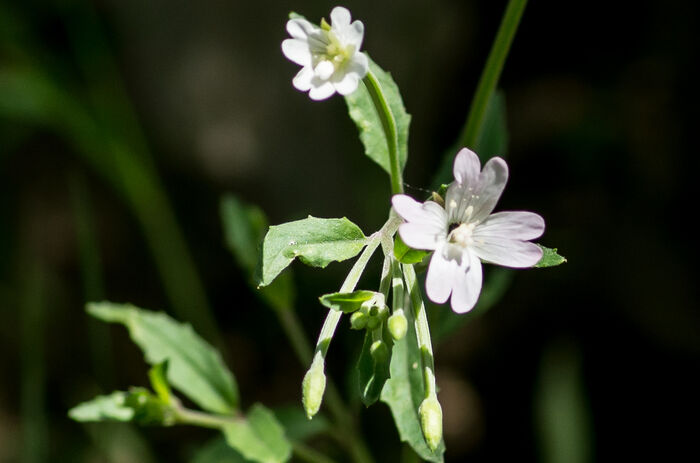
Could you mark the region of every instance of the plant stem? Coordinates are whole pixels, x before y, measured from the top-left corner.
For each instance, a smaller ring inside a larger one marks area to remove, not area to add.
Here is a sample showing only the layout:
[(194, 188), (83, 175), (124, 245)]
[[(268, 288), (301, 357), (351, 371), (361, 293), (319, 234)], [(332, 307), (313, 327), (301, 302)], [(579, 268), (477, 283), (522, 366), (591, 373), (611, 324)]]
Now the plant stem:
[(382, 124), (386, 139), (389, 153), (391, 184), (392, 194), (396, 194), (403, 193), (403, 185), (402, 174), (398, 154), (398, 133), (395, 119), (390, 107), (382, 91), (381, 86), (375, 75), (369, 70), (363, 81), (369, 93)]
[(510, 0), (506, 9), (477, 87), (465, 126), (459, 138), (459, 147), (474, 147), (480, 133), (488, 103), (495, 89), (500, 76), (511, 45), (528, 0)]
[(414, 312), (416, 334), (419, 348), (421, 352), (421, 355), (424, 371), (425, 398), (436, 393), (434, 367), (433, 353), (429, 327), (424, 303), (420, 291), (413, 265), (403, 264), (403, 271)]
[(189, 409), (179, 406), (173, 407), (175, 414), (176, 424), (190, 425), (214, 429), (219, 429), (224, 426), (244, 419), (238, 416), (216, 415)]

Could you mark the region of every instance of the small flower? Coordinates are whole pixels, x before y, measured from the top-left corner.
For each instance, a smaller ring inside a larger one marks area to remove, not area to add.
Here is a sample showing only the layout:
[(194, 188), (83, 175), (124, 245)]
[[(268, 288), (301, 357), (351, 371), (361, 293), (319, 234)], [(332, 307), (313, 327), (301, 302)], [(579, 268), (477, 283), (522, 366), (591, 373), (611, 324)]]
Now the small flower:
[(335, 7), (331, 12), (331, 26), (323, 20), (320, 28), (301, 17), (289, 20), (286, 27), (292, 38), (282, 41), (282, 51), (288, 59), (302, 66), (302, 68), (293, 79), (293, 86), (301, 91), (309, 91), (310, 98), (314, 100), (323, 100), (333, 95), (336, 91), (342, 95), (348, 95), (356, 90), (361, 79), (368, 73), (368, 59), (360, 50), (364, 32), (364, 24), (358, 20), (351, 23), (350, 11), (342, 7)]
[(434, 251), (426, 277), (426, 294), (435, 303), (445, 303), (451, 295), (451, 308), (459, 314), (473, 309), (482, 287), (482, 274), (481, 261), (514, 268), (524, 268), (534, 266), (542, 257), (542, 249), (529, 241), (542, 235), (545, 225), (542, 217), (532, 212), (516, 211), (492, 213), (508, 179), (508, 166), (501, 157), (494, 157), (487, 162), (482, 171), (478, 155), (464, 147), (456, 156), (453, 170), (455, 179), (447, 190), (444, 207), (433, 201), (427, 201), (422, 204), (405, 195), (396, 195), (391, 199), (394, 209), (406, 222), (399, 226), (400, 236), (407, 245), (413, 248)]

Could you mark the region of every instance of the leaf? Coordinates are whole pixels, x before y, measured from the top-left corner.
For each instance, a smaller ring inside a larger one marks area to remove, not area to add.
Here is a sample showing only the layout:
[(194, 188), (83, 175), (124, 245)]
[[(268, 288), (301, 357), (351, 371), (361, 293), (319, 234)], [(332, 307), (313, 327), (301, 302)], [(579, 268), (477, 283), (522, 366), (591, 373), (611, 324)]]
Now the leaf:
[(229, 371), (216, 350), (194, 332), (190, 325), (177, 322), (165, 314), (143, 310), (128, 304), (102, 303), (89, 303), (86, 308), (91, 315), (106, 322), (121, 323), (129, 330), (131, 338), (143, 351), (147, 362), (152, 365), (168, 360), (167, 379), (171, 386), (177, 389), (206, 411), (225, 414), (235, 411), (238, 405), (238, 392), (233, 374)]
[(260, 404), (254, 404), (245, 418), (223, 426), (222, 430), (228, 444), (248, 460), (264, 463), (281, 463), (287, 461), (291, 456), (291, 445), (284, 436), (284, 430), (270, 410)]
[(110, 394), (98, 396), (91, 400), (80, 404), (70, 409), (67, 415), (72, 419), (79, 422), (118, 421), (126, 422), (131, 421), (134, 415), (134, 410), (124, 404), (128, 393), (123, 391), (116, 391)]
[(421, 262), (426, 255), (430, 254), (430, 251), (419, 250), (408, 247), (397, 232), (394, 243), (394, 257), (400, 262), (406, 264), (413, 264)]
[(125, 405), (134, 410), (134, 415), (132, 421), (141, 425), (156, 425), (169, 426), (175, 424), (175, 417), (173, 408), (168, 404), (145, 388), (132, 388), (129, 392), (125, 399)]
[(208, 442), (201, 448), (194, 455), (189, 461), (192, 463), (249, 463), (249, 461), (244, 458), (235, 450), (229, 446), (223, 437), (218, 437)]
[(557, 253), (557, 248), (550, 249), (541, 245), (537, 244), (543, 251), (543, 255), (539, 262), (534, 266), (537, 268), (544, 268), (548, 267), (557, 266), (563, 263), (567, 262), (567, 259)]
[(161, 400), (166, 404), (171, 404), (171, 392), (167, 381), (168, 359), (155, 365), (149, 370), (148, 374), (151, 386)]
[(366, 239), (360, 228), (346, 218), (336, 219), (326, 219), (309, 217), (305, 219), (270, 227), (268, 232), (263, 242), (262, 257), (259, 286), (267, 286), (297, 257), (304, 263), (311, 266), (324, 268), (332, 261), (342, 261), (353, 257), (359, 253), (366, 243)]
[(304, 411), (298, 403), (293, 405), (277, 408), (273, 411), (278, 421), (285, 430), (285, 434), (290, 440), (297, 441), (303, 441), (329, 430), (331, 425), (327, 418), (321, 413), (316, 414), (311, 421), (308, 419)]
[[(421, 428), (418, 409), (425, 395), (421, 365), (421, 359), (415, 331), (409, 328), (404, 338), (394, 343), (390, 367), (391, 378), (386, 383), (381, 393), (381, 400), (390, 407), (401, 441), (408, 443), (422, 459), (433, 462), (443, 462), (444, 443), (441, 443), (435, 452), (431, 451), (425, 441)], [(414, 318), (412, 309), (404, 311), (410, 328), (414, 325)]]
[(364, 405), (368, 407), (376, 402), (380, 397), (383, 388), (390, 375), (390, 360), (393, 340), (383, 332), (382, 340), (387, 349), (387, 353), (379, 358), (372, 355), (372, 351), (373, 339), (372, 330), (366, 330), (365, 339), (363, 345), (358, 361), (357, 366), (361, 400)]
[[(226, 246), (233, 255), (241, 268), (246, 272), (249, 284), (253, 287), (258, 286), (254, 275), (259, 261), (261, 245), (268, 225), (268, 221), (262, 209), (254, 205), (246, 203), (233, 195), (229, 194), (221, 198), (220, 210)], [(291, 274), (286, 272), (277, 277), (271, 285), (260, 289), (257, 293), (268, 305), (277, 310), (284, 310), (293, 307), (296, 294)]]
[(322, 295), (319, 299), (323, 306), (346, 313), (351, 313), (359, 309), (363, 303), (372, 299), (376, 299), (381, 298), (382, 302), (384, 300), (384, 296), (380, 293), (367, 290), (358, 290), (348, 293), (343, 293), (339, 292)]
[[(356, 125), (359, 131), (360, 137), (365, 149), (365, 154), (390, 174), (391, 170), (387, 142), (380, 118), (375, 108), (371, 97), (363, 82), (356, 91), (345, 97), (349, 115)], [(384, 71), (368, 57), (370, 71), (376, 76), (396, 123), (398, 142), (398, 153), (400, 168), (404, 168), (407, 158), (408, 135), (411, 116), (406, 111), (398, 87), (389, 73)]]

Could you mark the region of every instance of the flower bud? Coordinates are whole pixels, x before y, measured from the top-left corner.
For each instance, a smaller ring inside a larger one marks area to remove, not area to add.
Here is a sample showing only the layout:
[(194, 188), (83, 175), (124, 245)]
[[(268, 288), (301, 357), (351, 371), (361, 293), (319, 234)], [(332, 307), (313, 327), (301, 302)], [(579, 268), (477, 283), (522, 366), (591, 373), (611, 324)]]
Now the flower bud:
[(371, 316), (368, 318), (367, 325), (367, 329), (372, 330), (376, 329), (381, 325), (382, 321), (380, 317), (375, 316)]
[(419, 413), (423, 434), (428, 445), (431, 450), (435, 451), (440, 443), (442, 438), (442, 410), (436, 396), (434, 394), (423, 400), (419, 408)]
[(326, 377), (324, 371), (324, 359), (319, 355), (317, 355), (305, 376), (302, 383), (302, 399), (304, 408), (308, 419), (311, 419), (319, 410), (322, 402), (326, 384)]
[(387, 323), (389, 331), (393, 339), (396, 341), (403, 339), (406, 334), (407, 330), (407, 320), (404, 314), (402, 308), (394, 312), (389, 318)]
[(376, 340), (370, 347), (370, 353), (376, 364), (379, 364), (387, 362), (389, 358), (389, 350), (386, 344), (380, 340)]
[(356, 311), (350, 316), (351, 329), (357, 330), (361, 330), (365, 328), (367, 324), (369, 317), (365, 314), (360, 311)]

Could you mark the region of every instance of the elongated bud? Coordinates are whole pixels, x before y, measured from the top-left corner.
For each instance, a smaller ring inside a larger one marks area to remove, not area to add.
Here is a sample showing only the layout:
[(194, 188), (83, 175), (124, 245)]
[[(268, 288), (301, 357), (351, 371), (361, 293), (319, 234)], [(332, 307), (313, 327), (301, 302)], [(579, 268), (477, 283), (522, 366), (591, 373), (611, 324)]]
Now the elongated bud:
[(389, 318), (387, 323), (389, 331), (393, 339), (396, 341), (403, 339), (406, 334), (407, 330), (407, 320), (402, 309), (398, 309)]
[(386, 344), (380, 340), (376, 340), (370, 347), (370, 353), (376, 363), (379, 364), (386, 362), (389, 358), (389, 350)]
[(350, 316), (351, 329), (360, 330), (364, 329), (367, 325), (368, 319), (368, 315), (360, 311), (356, 311)]
[(302, 399), (304, 408), (308, 419), (311, 419), (319, 410), (322, 402), (326, 384), (326, 377), (324, 371), (324, 360), (322, 356), (317, 353), (311, 366), (304, 377), (302, 384)]
[(428, 445), (431, 450), (435, 451), (440, 443), (442, 438), (442, 410), (436, 396), (434, 394), (423, 400), (419, 408), (419, 413), (423, 434)]

